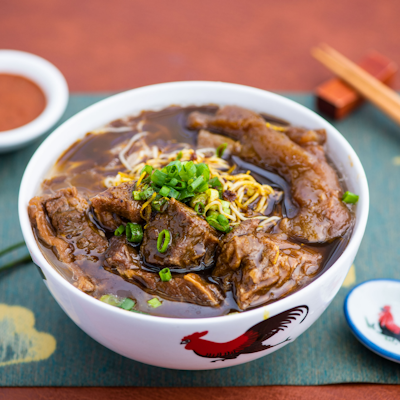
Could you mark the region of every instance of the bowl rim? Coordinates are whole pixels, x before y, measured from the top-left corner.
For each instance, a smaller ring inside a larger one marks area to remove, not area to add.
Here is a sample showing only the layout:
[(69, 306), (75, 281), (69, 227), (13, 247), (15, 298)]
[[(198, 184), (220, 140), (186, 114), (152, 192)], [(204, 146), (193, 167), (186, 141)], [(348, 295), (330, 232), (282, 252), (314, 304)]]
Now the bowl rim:
[[(5, 66), (0, 66), (0, 73), (13, 74), (25, 77), (38, 85), (45, 95), (46, 99), (46, 105), (42, 113), (29, 123), (10, 130), (0, 132), (0, 150), (9, 148), (12, 149), (35, 139), (43, 134), (47, 131), (60, 119), (66, 108), (69, 96), (68, 86), (65, 78), (57, 67), (45, 59), (32, 53), (16, 50), (0, 49), (0, 60), (3, 61)], [(45, 85), (39, 80), (49, 82)]]
[(262, 305), (251, 310), (230, 316), (230, 318), (242, 319), (249, 318), (268, 307), (269, 315), (275, 315), (283, 309), (290, 308), (293, 302), (302, 304), (304, 294), (311, 291), (324, 280), (329, 280), (336, 273), (343, 259), (351, 257), (352, 247), (358, 248), (363, 236), (367, 222), (369, 207), (369, 193), (367, 179), (359, 158), (351, 146), (335, 127), (313, 111), (298, 103), (282, 96), (265, 90), (239, 84), (210, 81), (181, 81), (156, 84), (133, 89), (116, 94), (98, 102), (88, 107), (71, 117), (61, 125), (50, 135), (45, 140), (34, 153), (25, 170), (20, 187), (18, 203), (19, 218), (22, 232), (26, 243), (29, 250), (39, 262), (44, 267), (46, 274), (50, 274), (56, 280), (84, 302), (91, 303), (95, 307), (101, 308), (105, 311), (112, 307), (114, 313), (121, 313), (126, 318), (154, 324), (163, 323), (171, 325), (204, 326), (205, 323), (209, 327), (217, 325), (224, 320), (225, 315), (205, 318), (182, 318), (158, 316), (135, 313), (126, 313), (125, 311), (102, 302), (95, 298), (82, 292), (60, 275), (56, 270), (46, 259), (42, 253), (35, 239), (29, 219), (26, 205), (29, 200), (24, 198), (24, 192), (33, 184), (29, 179), (28, 172), (40, 159), (40, 151), (51, 144), (58, 132), (80, 120), (87, 114), (91, 113), (114, 102), (121, 102), (133, 92), (140, 94), (144, 92), (155, 92), (164, 88), (172, 90), (186, 86), (192, 89), (208, 86), (214, 89), (232, 89), (237, 90), (239, 95), (241, 91), (265, 96), (279, 103), (286, 103), (301, 113), (308, 115), (317, 121), (323, 126), (327, 126), (340, 143), (340, 147), (347, 152), (357, 173), (358, 180), (360, 185), (360, 201), (358, 205), (360, 211), (348, 244), (344, 251), (331, 267), (309, 284), (298, 291), (273, 303)]

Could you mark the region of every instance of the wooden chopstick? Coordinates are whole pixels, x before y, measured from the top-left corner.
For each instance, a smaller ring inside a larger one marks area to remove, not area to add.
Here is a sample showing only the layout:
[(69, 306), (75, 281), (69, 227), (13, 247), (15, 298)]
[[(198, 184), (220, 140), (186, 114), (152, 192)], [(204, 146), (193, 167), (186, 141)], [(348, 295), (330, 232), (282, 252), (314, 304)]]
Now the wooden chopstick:
[(311, 55), (324, 65), (375, 105), (400, 125), (400, 96), (394, 91), (373, 77), (364, 70), (358, 66), (341, 54), (326, 44), (322, 44), (320, 47), (316, 47), (311, 50)]

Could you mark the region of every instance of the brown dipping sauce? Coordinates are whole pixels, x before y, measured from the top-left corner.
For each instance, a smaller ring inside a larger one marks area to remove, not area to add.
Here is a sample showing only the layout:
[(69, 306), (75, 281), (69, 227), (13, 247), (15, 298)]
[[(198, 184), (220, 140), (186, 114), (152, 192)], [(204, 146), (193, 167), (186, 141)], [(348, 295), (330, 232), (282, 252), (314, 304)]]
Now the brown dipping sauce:
[(0, 132), (17, 128), (27, 124), (37, 118), (43, 111), (46, 105), (46, 97), (42, 90), (37, 84), (22, 76), (7, 74), (0, 74)]

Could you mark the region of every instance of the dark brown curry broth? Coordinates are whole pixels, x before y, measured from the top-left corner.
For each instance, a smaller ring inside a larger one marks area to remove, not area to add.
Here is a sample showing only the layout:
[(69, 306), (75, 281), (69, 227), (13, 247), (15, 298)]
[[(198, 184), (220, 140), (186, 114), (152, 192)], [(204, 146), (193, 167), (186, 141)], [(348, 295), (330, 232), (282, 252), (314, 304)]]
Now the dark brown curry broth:
[[(125, 170), (118, 158), (118, 154), (112, 154), (109, 150), (129, 140), (136, 131), (136, 125), (141, 119), (146, 121), (141, 130), (152, 133), (144, 138), (147, 144), (165, 145), (167, 141), (182, 142), (195, 147), (197, 132), (186, 129), (186, 119), (188, 114), (195, 110), (212, 113), (216, 110), (217, 106), (193, 107), (184, 108), (173, 106), (158, 112), (151, 111), (143, 112), (138, 116), (114, 121), (108, 125), (115, 128), (126, 126), (132, 126), (132, 130), (124, 132), (110, 132), (105, 129), (104, 133), (89, 133), (82, 139), (76, 142), (62, 154), (50, 174), (50, 178), (44, 181), (41, 194), (50, 193), (64, 187), (75, 186), (81, 194), (90, 197), (104, 190), (103, 179), (108, 176), (114, 176), (119, 171)], [(147, 301), (154, 297), (135, 285), (126, 281), (119, 276), (109, 272), (103, 268), (104, 260), (104, 254), (96, 254), (98, 261), (82, 261), (78, 264), (89, 276), (93, 276), (100, 284), (98, 289), (94, 296), (98, 298), (103, 294), (112, 293), (122, 297), (130, 297), (136, 299), (137, 303), (136, 309), (154, 315), (183, 318), (200, 318), (224, 315), (230, 312), (239, 310), (231, 292), (227, 292), (225, 302), (218, 308), (199, 306), (192, 304), (163, 300), (163, 305), (155, 309), (148, 306)], [(305, 248), (321, 253), (324, 260), (322, 266), (311, 281), (328, 269), (343, 251), (347, 244), (351, 234), (350, 229), (345, 237), (326, 244), (320, 245), (300, 244)], [(71, 273), (55, 256), (51, 250), (39, 242), (46, 257), (67, 280), (71, 281)], [(200, 273), (212, 281), (209, 270)], [(94, 220), (91, 214), (87, 217)], [(279, 298), (279, 291), (275, 292)]]

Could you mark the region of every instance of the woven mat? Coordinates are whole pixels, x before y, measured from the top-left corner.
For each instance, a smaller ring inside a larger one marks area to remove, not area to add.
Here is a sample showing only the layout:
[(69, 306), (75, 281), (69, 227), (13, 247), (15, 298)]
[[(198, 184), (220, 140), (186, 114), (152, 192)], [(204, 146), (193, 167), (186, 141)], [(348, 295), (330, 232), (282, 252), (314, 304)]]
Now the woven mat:
[[(100, 345), (80, 330), (63, 312), (48, 292), (34, 264), (24, 265), (0, 274), (0, 385), (5, 386), (240, 386), (267, 385), (313, 385), (348, 382), (400, 383), (400, 366), (376, 355), (358, 343), (347, 327), (342, 310), (344, 298), (353, 284), (369, 279), (382, 277), (400, 279), (400, 237), (399, 222), (400, 129), (371, 106), (365, 105), (348, 119), (335, 125), (349, 141), (359, 155), (369, 181), (371, 196), (371, 208), (366, 234), (355, 262), (355, 277), (349, 277), (347, 287), (342, 288), (328, 309), (314, 325), (293, 343), (268, 356), (244, 365), (213, 371), (175, 371), (145, 365), (120, 356)], [(0, 250), (22, 240), (17, 213), (17, 200), (19, 184), (27, 162), (40, 143), (40, 140), (24, 150), (5, 155), (0, 154)], [(62, 122), (80, 110), (106, 96), (73, 95)], [(284, 95), (313, 109), (312, 95)], [(26, 248), (13, 253), (12, 257), (25, 254)], [(2, 258), (1, 265), (11, 259)]]

